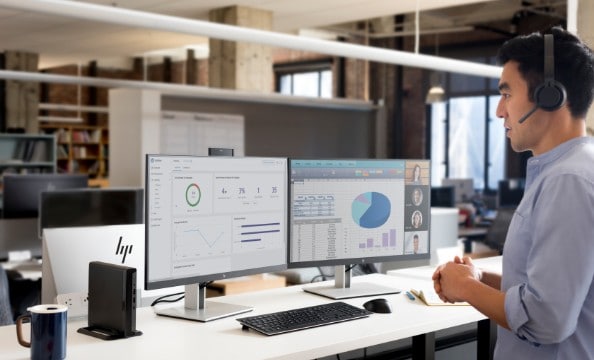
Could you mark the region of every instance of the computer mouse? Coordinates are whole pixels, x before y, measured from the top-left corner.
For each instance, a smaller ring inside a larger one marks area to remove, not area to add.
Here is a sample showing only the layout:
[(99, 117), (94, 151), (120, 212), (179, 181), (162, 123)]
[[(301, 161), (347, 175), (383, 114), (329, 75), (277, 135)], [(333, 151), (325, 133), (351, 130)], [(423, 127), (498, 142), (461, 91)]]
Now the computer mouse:
[(363, 307), (367, 310), (376, 313), (390, 313), (392, 312), (391, 307), (389, 303), (386, 299), (382, 298), (376, 298), (378, 299), (373, 299), (368, 301), (363, 304)]

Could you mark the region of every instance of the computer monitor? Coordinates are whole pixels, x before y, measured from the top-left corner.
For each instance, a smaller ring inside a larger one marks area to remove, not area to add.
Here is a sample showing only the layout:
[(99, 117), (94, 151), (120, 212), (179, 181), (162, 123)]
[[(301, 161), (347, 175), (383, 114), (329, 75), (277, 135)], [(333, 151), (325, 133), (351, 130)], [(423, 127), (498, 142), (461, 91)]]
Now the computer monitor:
[(475, 194), (474, 186), (474, 182), (472, 178), (443, 178), (442, 181), (442, 186), (453, 186), (455, 189), (455, 197), (456, 203), (464, 203), (471, 202)]
[(335, 283), (331, 286), (315, 284), (303, 286), (305, 291), (336, 299), (366, 296), (400, 292), (396, 287), (382, 287), (364, 283), (350, 284), (350, 265), (416, 259), (428, 259), (430, 255), (430, 160), (358, 159), (290, 159), (290, 224), (288, 262), (288, 268), (335, 265)]
[(85, 174), (7, 174), (3, 176), (3, 204), (2, 213), (4, 218), (33, 218), (38, 217), (38, 212), (41, 191), (50, 191), (62, 189), (83, 188), (88, 187), (88, 176)]
[(515, 208), (520, 202), (522, 198), (524, 193), (525, 183), (525, 179), (521, 178), (514, 179), (507, 179), (498, 181), (497, 206), (499, 208), (508, 208), (510, 207)]
[(205, 284), (215, 280), (286, 269), (288, 195), (287, 158), (239, 157), (212, 157), (161, 155), (146, 155), (145, 205), (146, 249), (145, 288), (150, 289), (180, 285), (186, 285), (184, 306), (157, 309), (157, 314), (201, 321), (207, 321), (248, 311), (250, 307), (211, 301), (205, 302)]
[(41, 239), (43, 229), (51, 228), (110, 225), (140, 224), (144, 223), (144, 190), (140, 188), (108, 188), (104, 189), (94, 188), (78, 189), (47, 191), (41, 192), (38, 223), (39, 227), (39, 235)]
[(456, 203), (455, 190), (454, 186), (441, 186), (437, 187), (433, 186), (435, 187), (431, 187), (431, 207), (456, 207)]

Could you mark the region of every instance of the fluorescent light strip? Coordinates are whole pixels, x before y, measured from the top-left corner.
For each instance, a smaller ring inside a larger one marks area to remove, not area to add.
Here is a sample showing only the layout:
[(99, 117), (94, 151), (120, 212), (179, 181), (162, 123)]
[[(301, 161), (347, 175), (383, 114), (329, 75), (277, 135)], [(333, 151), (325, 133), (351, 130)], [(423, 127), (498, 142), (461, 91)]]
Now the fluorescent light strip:
[(319, 39), (307, 38), (292, 35), (190, 19), (138, 11), (74, 1), (52, 0), (1, 0), (0, 6), (15, 9), (115, 24), (203, 36), (224, 40), (256, 43), (278, 47), (310, 51), (319, 53), (391, 64), (422, 68), (492, 78), (499, 78), (501, 71), (501, 67), (433, 56), (338, 42)]

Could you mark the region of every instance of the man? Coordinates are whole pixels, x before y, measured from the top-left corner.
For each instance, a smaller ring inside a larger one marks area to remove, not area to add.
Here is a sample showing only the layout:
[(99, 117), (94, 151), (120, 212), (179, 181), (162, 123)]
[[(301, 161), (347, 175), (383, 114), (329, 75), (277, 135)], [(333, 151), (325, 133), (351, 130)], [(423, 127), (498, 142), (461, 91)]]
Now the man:
[(503, 251), (503, 275), (480, 270), (467, 258), (454, 260), (437, 268), (433, 276), (435, 290), (443, 300), (449, 302), (466, 301), (498, 324), (498, 334), (495, 359), (594, 359), (594, 285), (594, 139), (586, 135), (585, 115), (592, 102), (594, 82), (594, 57), (592, 51), (573, 35), (559, 28), (552, 29), (554, 52), (554, 77), (566, 91), (566, 100), (550, 108), (545, 108), (538, 96), (539, 85), (544, 82), (544, 43), (542, 34), (533, 34), (513, 39), (504, 44), (499, 53), (499, 59), (503, 66), (499, 87), (501, 96), (497, 109), (497, 116), (502, 118), (513, 150), (517, 152), (532, 151), (533, 157), (528, 160), (525, 194), (512, 219)]
[(418, 254), (419, 252), (419, 236), (418, 234), (414, 234), (413, 237), (413, 252), (414, 254)]
[(423, 198), (423, 194), (420, 188), (415, 188), (413, 191), (412, 199), (415, 206), (419, 206), (422, 202)]

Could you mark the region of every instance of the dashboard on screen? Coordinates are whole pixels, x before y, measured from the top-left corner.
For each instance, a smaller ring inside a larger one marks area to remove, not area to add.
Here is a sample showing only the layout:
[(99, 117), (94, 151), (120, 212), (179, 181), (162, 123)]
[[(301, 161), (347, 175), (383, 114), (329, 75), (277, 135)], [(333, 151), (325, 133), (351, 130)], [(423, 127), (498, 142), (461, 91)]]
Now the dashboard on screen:
[(428, 160), (411, 160), (377, 159), (353, 160), (321, 159), (311, 160), (290, 159), (290, 227), (288, 265), (294, 267), (357, 264), (405, 259), (428, 258), (430, 254), (429, 230), (430, 226), (430, 165)]
[(201, 282), (286, 268), (287, 224), (287, 158), (249, 158), (147, 155), (146, 201), (146, 289)]

